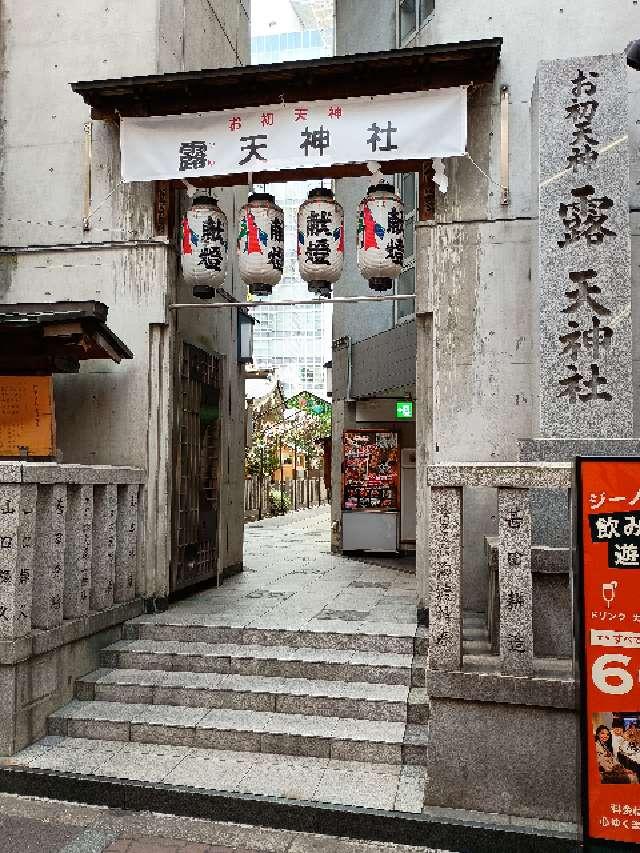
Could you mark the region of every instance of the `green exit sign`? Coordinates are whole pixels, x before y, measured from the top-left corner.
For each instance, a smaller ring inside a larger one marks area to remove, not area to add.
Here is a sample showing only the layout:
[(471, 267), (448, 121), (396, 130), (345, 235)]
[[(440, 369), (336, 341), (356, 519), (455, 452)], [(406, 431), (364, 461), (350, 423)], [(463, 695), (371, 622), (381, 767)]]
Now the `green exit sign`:
[(413, 416), (413, 401), (396, 401), (396, 419), (411, 419)]

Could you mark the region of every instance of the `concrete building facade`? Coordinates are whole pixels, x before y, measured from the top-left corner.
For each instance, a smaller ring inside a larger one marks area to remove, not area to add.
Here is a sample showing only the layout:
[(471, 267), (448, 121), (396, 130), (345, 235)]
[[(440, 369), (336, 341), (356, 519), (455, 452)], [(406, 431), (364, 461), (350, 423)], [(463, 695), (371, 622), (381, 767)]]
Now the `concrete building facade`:
[[(640, 14), (633, 0), (615, 2), (603, 21), (602, 8), (596, 4), (420, 2), (403, 0), (366, 4), (341, 0), (336, 3), (336, 53), (454, 43), (470, 39), (500, 37), (504, 41), (494, 82), (468, 87), (468, 156), (445, 160), (448, 192), (436, 191), (429, 218), (415, 217), (414, 241), (416, 317), (399, 322), (390, 306), (335, 310), (333, 346), (334, 482), (339, 482), (341, 437), (364, 398), (412, 395), (416, 402), (417, 512), (417, 591), (419, 616), (430, 624), (427, 693), (431, 710), (428, 804), (575, 821), (578, 798), (576, 761), (577, 726), (569, 544), (570, 519), (566, 511), (571, 459), (577, 454), (638, 454), (638, 335), (624, 337), (633, 359), (633, 381), (626, 381), (621, 414), (612, 427), (603, 408), (601, 426), (580, 426), (580, 416), (560, 418), (561, 388), (546, 396), (541, 367), (556, 341), (545, 334), (544, 278), (563, 236), (542, 238), (551, 216), (557, 231), (558, 206), (542, 208), (539, 182), (556, 180), (549, 164), (559, 162), (554, 143), (538, 136), (545, 105), (537, 100), (537, 74), (560, 74), (546, 65), (567, 68), (624, 62), (624, 51), (640, 30)], [(638, 132), (640, 74), (624, 66), (624, 131), (608, 144), (626, 146), (619, 167), (625, 182), (628, 150), (629, 186), (622, 205), (629, 221), (631, 297), (619, 316), (637, 326), (639, 305)], [(516, 589), (530, 609), (516, 631), (509, 619), (506, 556), (513, 551), (502, 523), (503, 514), (521, 488), (526, 491), (529, 545), (519, 545), (528, 556)], [(348, 215), (367, 186), (350, 181), (337, 191)], [(342, 281), (342, 295), (364, 291), (367, 285), (352, 266)], [(529, 665), (516, 691), (510, 653), (525, 654)], [(334, 549), (341, 548), (341, 499), (334, 488)], [(415, 328), (415, 361), (404, 359), (408, 323)], [(465, 755), (450, 747), (464, 733)], [(544, 775), (545, 785), (531, 786), (531, 773)], [(627, 224), (618, 227), (624, 257)], [(556, 430), (549, 429), (549, 410), (553, 408)], [(559, 120), (559, 138), (568, 127)]]
[[(236, 355), (235, 312), (171, 312), (169, 304), (194, 300), (181, 278), (178, 252), (181, 213), (188, 205), (187, 193), (151, 184), (123, 184), (120, 178), (118, 128), (113, 121), (92, 120), (90, 108), (71, 89), (72, 82), (245, 64), (249, 61), (249, 4), (243, 0), (212, 4), (201, 0), (146, 0), (142, 4), (112, 3), (23, 4), (6, 0), (1, 4), (0, 147), (0, 299), (5, 302), (36, 302), (97, 299), (109, 305), (109, 323), (133, 350), (134, 360), (125, 365), (85, 365), (78, 376), (55, 376), (59, 458), (66, 463), (133, 465), (146, 471), (144, 549), (137, 592), (151, 602), (166, 599), (173, 587), (170, 566), (178, 557), (178, 544), (171, 531), (179, 528), (186, 479), (199, 476), (179, 469), (188, 406), (185, 402), (187, 352), (214, 358), (219, 431), (212, 465), (216, 506), (229, 509), (223, 514), (214, 509), (207, 522), (217, 525), (216, 575), (241, 565), (244, 383)], [(218, 196), (233, 233), (242, 195), (227, 189)], [(233, 266), (225, 282), (231, 299), (244, 296), (244, 286)]]

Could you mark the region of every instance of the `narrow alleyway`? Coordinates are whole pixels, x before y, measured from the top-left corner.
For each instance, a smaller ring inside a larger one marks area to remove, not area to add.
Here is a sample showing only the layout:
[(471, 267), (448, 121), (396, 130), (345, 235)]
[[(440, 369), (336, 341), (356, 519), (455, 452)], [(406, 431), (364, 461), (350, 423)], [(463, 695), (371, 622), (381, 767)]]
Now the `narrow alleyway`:
[(400, 560), (383, 566), (330, 554), (329, 510), (324, 507), (246, 525), (245, 571), (217, 589), (210, 589), (175, 604), (166, 613), (139, 617), (125, 625), (125, 638), (101, 652), (103, 668), (77, 681), (75, 701), (49, 717), (49, 736), (14, 758), (13, 762), (44, 769), (296, 800), (417, 813), (422, 810), (425, 777), (426, 727), (422, 660), (415, 656), (415, 579)]

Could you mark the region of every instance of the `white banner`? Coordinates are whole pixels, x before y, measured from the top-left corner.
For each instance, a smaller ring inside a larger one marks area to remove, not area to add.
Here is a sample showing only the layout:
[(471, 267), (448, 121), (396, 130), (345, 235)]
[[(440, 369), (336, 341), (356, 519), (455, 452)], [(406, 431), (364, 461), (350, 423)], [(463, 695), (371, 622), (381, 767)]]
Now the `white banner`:
[(325, 166), (373, 161), (423, 159), (461, 155), (465, 154), (467, 127), (467, 97), (466, 86), (421, 92), (309, 102), (214, 112), (138, 118), (122, 117), (120, 135), (122, 176), (125, 182), (174, 179)]

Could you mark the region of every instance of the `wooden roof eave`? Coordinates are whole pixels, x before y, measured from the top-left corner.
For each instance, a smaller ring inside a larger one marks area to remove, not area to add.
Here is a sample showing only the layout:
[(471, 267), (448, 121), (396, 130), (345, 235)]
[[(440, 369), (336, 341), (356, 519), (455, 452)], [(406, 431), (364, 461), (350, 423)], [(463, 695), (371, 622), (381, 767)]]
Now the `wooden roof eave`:
[(106, 80), (80, 81), (71, 85), (91, 108), (93, 117), (103, 119), (122, 116), (170, 115), (266, 105), (280, 102), (293, 103), (308, 100), (332, 99), (338, 92), (341, 98), (417, 91), (492, 81), (499, 61), (502, 38), (487, 39), (423, 47), (264, 65), (244, 66)]

